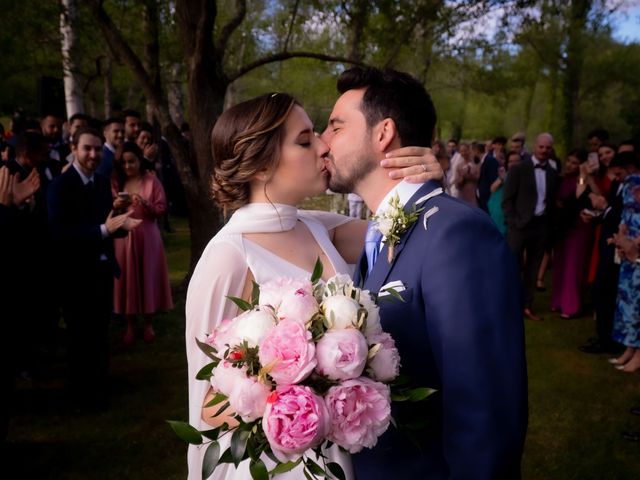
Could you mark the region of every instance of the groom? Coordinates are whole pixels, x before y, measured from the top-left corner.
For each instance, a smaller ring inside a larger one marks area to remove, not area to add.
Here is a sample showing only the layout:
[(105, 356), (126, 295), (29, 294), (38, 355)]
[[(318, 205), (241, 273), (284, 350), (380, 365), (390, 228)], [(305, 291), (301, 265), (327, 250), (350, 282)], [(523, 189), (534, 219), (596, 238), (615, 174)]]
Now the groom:
[[(404, 301), (379, 301), (383, 328), (393, 336), (402, 358), (403, 373), (410, 377), (414, 385), (438, 390), (426, 403), (401, 403), (392, 413), (399, 428), (390, 427), (375, 447), (354, 456), (358, 479), (519, 479), (520, 464), (527, 423), (527, 387), (520, 285), (516, 263), (504, 239), (485, 213), (443, 193), (436, 181), (416, 185), (390, 179), (379, 163), (389, 150), (406, 145), (430, 146), (436, 120), (434, 106), (423, 86), (408, 74), (389, 70), (355, 68), (345, 71), (338, 80), (339, 96), (322, 139), (332, 148), (327, 160), (331, 189), (338, 192), (354, 192), (361, 196), (372, 212), (382, 213), (396, 194), (407, 212), (414, 205), (422, 210), (417, 220), (403, 232), (390, 257), (388, 242), (373, 243), (357, 267), (356, 280), (364, 283), (364, 287), (384, 299), (385, 286), (393, 285)], [(408, 434), (403, 426), (425, 426)], [(376, 231), (366, 236), (376, 242)]]

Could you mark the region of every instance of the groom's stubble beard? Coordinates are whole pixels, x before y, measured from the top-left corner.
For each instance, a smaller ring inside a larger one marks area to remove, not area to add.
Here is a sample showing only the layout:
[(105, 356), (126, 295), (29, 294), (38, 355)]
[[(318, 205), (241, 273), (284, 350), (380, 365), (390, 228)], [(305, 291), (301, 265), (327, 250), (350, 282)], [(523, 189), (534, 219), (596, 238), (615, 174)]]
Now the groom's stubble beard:
[(341, 172), (334, 168), (329, 179), (329, 187), (333, 192), (340, 193), (354, 193), (358, 184), (370, 174), (377, 166), (376, 161), (367, 154), (359, 154), (354, 161), (349, 167), (347, 171)]

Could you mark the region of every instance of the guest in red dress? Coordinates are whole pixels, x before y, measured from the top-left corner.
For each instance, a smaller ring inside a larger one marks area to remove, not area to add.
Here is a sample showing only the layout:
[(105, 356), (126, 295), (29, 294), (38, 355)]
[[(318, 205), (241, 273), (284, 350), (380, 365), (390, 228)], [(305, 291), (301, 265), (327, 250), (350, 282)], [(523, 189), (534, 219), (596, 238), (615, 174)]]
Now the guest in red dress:
[(141, 225), (125, 238), (114, 241), (116, 257), (122, 271), (120, 278), (115, 280), (114, 293), (114, 313), (126, 315), (127, 327), (123, 340), (125, 345), (131, 345), (135, 340), (135, 321), (138, 314), (144, 317), (144, 340), (149, 343), (155, 339), (155, 333), (152, 326), (153, 313), (173, 308), (169, 278), (163, 243), (157, 221), (165, 212), (167, 207), (164, 189), (156, 176), (146, 170), (142, 162), (143, 154), (139, 147), (133, 142), (125, 142), (122, 155), (113, 184), (114, 194), (121, 198), (131, 212), (131, 218), (143, 219)]

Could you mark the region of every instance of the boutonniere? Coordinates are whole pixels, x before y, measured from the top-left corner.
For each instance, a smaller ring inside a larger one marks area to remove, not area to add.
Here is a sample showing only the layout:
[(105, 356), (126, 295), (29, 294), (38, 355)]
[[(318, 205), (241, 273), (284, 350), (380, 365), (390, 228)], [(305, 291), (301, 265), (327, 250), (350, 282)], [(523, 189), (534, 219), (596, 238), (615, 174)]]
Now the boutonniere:
[(373, 216), (372, 220), (376, 223), (376, 228), (383, 234), (383, 242), (388, 248), (388, 253), (387, 258), (390, 263), (394, 256), (394, 247), (399, 242), (400, 238), (418, 219), (423, 208), (419, 208), (414, 204), (409, 212), (404, 211), (404, 206), (400, 201), (397, 192), (391, 199), (387, 208), (378, 215)]

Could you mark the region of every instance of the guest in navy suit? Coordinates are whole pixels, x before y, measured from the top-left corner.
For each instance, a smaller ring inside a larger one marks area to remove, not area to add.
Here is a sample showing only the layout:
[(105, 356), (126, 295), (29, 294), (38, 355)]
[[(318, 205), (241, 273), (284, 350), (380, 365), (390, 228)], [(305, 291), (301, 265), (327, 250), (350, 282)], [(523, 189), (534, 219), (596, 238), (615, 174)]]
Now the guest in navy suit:
[(119, 275), (119, 268), (115, 259), (112, 237), (125, 236), (127, 231), (136, 227), (140, 221), (129, 219), (129, 213), (115, 216), (112, 209), (122, 206), (112, 200), (110, 180), (95, 171), (101, 161), (102, 141), (99, 132), (89, 128), (80, 128), (72, 139), (72, 150), (76, 159), (70, 168), (53, 182), (49, 188), (48, 197), (49, 220), (58, 253), (58, 270), (61, 274), (63, 315), (66, 323), (69, 345), (70, 384), (73, 401), (86, 406), (104, 407), (108, 392), (107, 374), (108, 370), (108, 323), (112, 309), (113, 288), (114, 276)]
[(115, 117), (113, 117), (106, 120), (103, 127), (103, 131), (105, 142), (102, 148), (102, 159), (96, 171), (110, 179), (112, 174), (117, 153), (119, 148), (121, 148), (124, 142), (124, 124), (122, 119)]
[[(402, 359), (402, 372), (408, 375), (415, 386), (430, 387), (439, 391), (424, 404), (394, 406), (393, 415), (400, 428), (390, 427), (372, 450), (365, 450), (353, 456), (357, 475), (363, 479), (516, 479), (520, 477), (520, 464), (527, 423), (527, 392), (521, 298), (517, 290), (509, 295), (519, 283), (517, 265), (502, 236), (485, 213), (445, 194), (435, 181), (414, 185), (391, 179), (379, 165), (388, 150), (406, 145), (430, 146), (436, 118), (432, 101), (422, 85), (410, 75), (391, 70), (362, 69), (358, 67), (344, 72), (338, 81), (338, 89), (342, 94), (336, 103), (322, 138), (331, 148), (327, 161), (331, 189), (338, 192), (356, 191), (373, 212), (381, 213), (395, 194), (409, 210), (415, 205), (423, 209), (418, 218), (401, 236), (390, 256), (388, 244), (375, 245), (362, 260), (356, 274), (356, 281), (364, 280), (364, 287), (374, 293), (382, 292), (392, 281), (404, 301), (380, 301), (382, 327), (394, 337)], [(402, 426), (426, 424), (422, 430), (406, 433)]]

